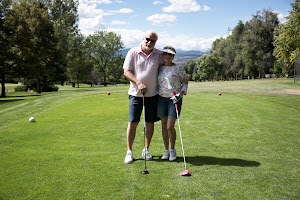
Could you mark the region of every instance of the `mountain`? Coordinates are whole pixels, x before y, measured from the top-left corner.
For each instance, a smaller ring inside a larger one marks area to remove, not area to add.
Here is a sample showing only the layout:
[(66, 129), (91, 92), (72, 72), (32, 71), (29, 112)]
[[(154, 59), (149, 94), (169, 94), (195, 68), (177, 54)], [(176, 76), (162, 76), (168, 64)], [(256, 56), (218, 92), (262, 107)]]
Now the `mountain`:
[(196, 58), (203, 56), (201, 55), (209, 54), (209, 51), (200, 51), (192, 50), (190, 51), (178, 50), (173, 61), (176, 63), (185, 63), (190, 60), (193, 60), (198, 59)]
[(131, 49), (129, 48), (125, 49), (122, 49), (120, 52), (121, 55), (125, 57), (127, 54), (127, 52)]
[[(176, 63), (186, 63), (187, 61), (197, 59), (199, 57), (200, 57), (205, 54), (209, 54), (209, 51), (198, 51), (194, 50), (186, 51), (178, 49), (174, 59), (175, 64)], [(131, 49), (124, 49), (120, 51), (120, 53), (121, 55), (126, 56), (127, 52)]]

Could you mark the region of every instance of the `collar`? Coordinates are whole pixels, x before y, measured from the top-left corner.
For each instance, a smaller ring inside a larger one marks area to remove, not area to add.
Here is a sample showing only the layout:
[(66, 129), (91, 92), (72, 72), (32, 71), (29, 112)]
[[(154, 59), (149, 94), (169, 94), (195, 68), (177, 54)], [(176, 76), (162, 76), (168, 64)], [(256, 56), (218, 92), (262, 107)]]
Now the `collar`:
[[(161, 51), (155, 48), (153, 48), (153, 49), (148, 56), (152, 56), (150, 55), (158, 53)], [(142, 43), (139, 48), (138, 54), (139, 53), (140, 54), (141, 53), (147, 56), (142, 50)]]

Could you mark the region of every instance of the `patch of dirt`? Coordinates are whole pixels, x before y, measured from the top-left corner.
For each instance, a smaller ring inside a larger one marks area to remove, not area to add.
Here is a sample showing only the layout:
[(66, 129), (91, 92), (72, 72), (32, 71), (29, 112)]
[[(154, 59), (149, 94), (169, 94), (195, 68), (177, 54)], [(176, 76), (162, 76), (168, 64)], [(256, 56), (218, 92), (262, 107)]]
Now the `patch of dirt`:
[(287, 94), (296, 95), (300, 95), (300, 89), (285, 89), (283, 90), (279, 90), (263, 91), (259, 91), (262, 92), (266, 93), (279, 94)]

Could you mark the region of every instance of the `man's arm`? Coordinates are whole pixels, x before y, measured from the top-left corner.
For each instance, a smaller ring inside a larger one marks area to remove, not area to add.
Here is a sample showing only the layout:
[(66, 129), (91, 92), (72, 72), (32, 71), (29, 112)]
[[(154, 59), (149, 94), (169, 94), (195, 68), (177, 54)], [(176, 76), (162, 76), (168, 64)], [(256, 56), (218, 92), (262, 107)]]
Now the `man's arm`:
[(183, 78), (183, 83), (188, 84), (190, 80), (190, 77), (185, 75), (184, 80)]
[(146, 91), (146, 85), (145, 85), (138, 79), (136, 77), (129, 69), (124, 69), (124, 76), (128, 78), (129, 80), (137, 85), (139, 89), (142, 93)]

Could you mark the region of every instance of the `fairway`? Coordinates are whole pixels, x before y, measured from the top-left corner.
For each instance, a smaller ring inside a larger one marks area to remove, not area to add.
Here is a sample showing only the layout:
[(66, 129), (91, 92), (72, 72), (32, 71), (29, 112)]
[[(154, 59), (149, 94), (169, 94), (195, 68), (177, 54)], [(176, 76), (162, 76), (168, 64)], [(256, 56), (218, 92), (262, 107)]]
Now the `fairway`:
[[(173, 162), (161, 160), (164, 148), (161, 132), (160, 122), (156, 123), (153, 139), (149, 150), (154, 157), (153, 161), (147, 162), (148, 176), (140, 173), (145, 168), (141, 153), (143, 148), (143, 123), (139, 124), (133, 151), (135, 161), (131, 164), (123, 164), (126, 151), (126, 132), (128, 116), (128, 85), (106, 86), (97, 86), (93, 88), (82, 84), (79, 89), (61, 85), (58, 92), (37, 94), (33, 93), (7, 93), (8, 97), (0, 100), (0, 200), (33, 199), (203, 199), (300, 199), (300, 193), (300, 95), (292, 94), (283, 91), (293, 91), (297, 93), (300, 89), (300, 83), (293, 83), (293, 79), (271, 79), (267, 80), (253, 80), (218, 82), (190, 82), (188, 90), (188, 95), (184, 97), (180, 123), (182, 133), (187, 166), (192, 176), (188, 177), (179, 176), (184, 169), (178, 126), (176, 121), (177, 139), (176, 146), (178, 159)], [(28, 117), (35, 117), (36, 123), (29, 123)], [(8, 85), (9, 91), (15, 85)]]

